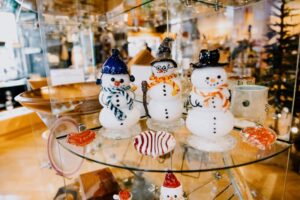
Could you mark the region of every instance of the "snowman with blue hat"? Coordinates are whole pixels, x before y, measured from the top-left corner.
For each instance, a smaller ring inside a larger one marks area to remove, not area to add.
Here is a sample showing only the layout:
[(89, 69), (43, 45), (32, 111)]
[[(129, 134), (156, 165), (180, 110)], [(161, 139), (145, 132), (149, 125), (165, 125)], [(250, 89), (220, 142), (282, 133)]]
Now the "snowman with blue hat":
[(134, 94), (131, 90), (130, 82), (134, 82), (134, 77), (130, 76), (126, 65), (119, 56), (119, 52), (117, 49), (113, 49), (112, 56), (108, 58), (104, 64), (103, 64), (101, 77), (96, 82), (102, 86), (102, 90), (99, 95), (99, 99), (100, 103), (103, 107), (100, 113), (99, 118), (100, 124), (104, 127), (100, 130), (102, 135), (109, 138), (119, 139), (128, 138), (137, 134), (140, 132), (140, 127), (139, 123), (140, 113), (138, 109), (134, 105)]

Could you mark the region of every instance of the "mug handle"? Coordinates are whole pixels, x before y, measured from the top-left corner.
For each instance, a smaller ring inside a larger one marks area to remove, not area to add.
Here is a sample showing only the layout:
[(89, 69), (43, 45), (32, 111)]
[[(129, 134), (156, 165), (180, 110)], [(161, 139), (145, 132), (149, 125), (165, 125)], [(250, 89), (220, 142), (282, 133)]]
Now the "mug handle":
[(270, 109), (271, 105), (267, 103), (265, 106), (265, 111), (266, 113), (269, 112), (269, 107)]

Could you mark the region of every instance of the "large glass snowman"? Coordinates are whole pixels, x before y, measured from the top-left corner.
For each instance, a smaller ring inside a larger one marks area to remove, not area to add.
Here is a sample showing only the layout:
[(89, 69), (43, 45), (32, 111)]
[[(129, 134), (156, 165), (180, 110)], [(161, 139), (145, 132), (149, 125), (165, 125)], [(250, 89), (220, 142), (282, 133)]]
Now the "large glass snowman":
[(188, 139), (188, 143), (196, 149), (207, 151), (225, 151), (234, 147), (235, 143), (235, 139), (228, 135), (233, 128), (234, 122), (233, 116), (229, 110), (230, 101), (229, 103), (230, 94), (227, 83), (227, 75), (223, 67), (224, 64), (219, 64), (219, 51), (217, 50), (210, 51), (206, 50), (202, 50), (200, 53), (200, 62), (196, 64), (193, 64), (194, 70), (191, 76), (191, 80), (193, 87), (189, 98), (192, 108), (188, 113), (186, 121), (186, 126), (194, 135)]
[(160, 46), (157, 54), (157, 58), (151, 64), (151, 68), (153, 74), (148, 82), (148, 95), (150, 99), (148, 106), (149, 114), (151, 118), (147, 121), (148, 128), (156, 130), (167, 130), (171, 131), (175, 129), (179, 126), (183, 126), (183, 121), (181, 117), (183, 109), (183, 104), (181, 100), (181, 84), (179, 79), (176, 74), (176, 69), (177, 65), (175, 61), (171, 59), (171, 55), (170, 42), (173, 40), (170, 38), (165, 38)]
[(134, 106), (134, 94), (131, 90), (130, 81), (134, 81), (134, 77), (129, 75), (127, 67), (125, 63), (120, 59), (118, 50), (114, 49), (111, 57), (109, 57), (103, 65), (102, 70), (101, 78), (96, 81), (102, 86), (102, 90), (99, 95), (99, 99), (100, 103), (103, 107), (100, 113), (99, 118), (100, 123), (103, 127), (100, 131), (103, 136), (110, 138), (118, 139), (127, 138), (135, 135), (139, 133), (141, 129), (139, 123), (138, 123), (140, 116), (139, 110)]

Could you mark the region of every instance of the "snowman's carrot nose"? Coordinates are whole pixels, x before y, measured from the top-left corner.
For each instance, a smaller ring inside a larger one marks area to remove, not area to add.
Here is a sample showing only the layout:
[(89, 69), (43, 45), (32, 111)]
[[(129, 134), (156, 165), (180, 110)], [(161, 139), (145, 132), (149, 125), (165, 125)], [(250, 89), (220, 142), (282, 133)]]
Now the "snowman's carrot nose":
[(159, 73), (163, 73), (163, 70), (161, 69), (158, 70)]
[(115, 86), (119, 86), (120, 84), (120, 82), (119, 81), (115, 81), (114, 84)]
[(210, 80), (211, 84), (212, 83), (216, 82), (216, 79), (212, 78)]

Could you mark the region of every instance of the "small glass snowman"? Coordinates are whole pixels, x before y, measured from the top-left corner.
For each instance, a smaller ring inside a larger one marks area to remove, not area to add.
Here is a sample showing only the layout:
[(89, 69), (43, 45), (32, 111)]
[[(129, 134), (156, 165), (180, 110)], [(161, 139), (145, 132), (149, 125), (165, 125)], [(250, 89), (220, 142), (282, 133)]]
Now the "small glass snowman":
[(179, 79), (176, 74), (177, 63), (171, 59), (171, 53), (170, 44), (173, 40), (170, 38), (165, 38), (160, 46), (157, 54), (157, 58), (151, 64), (151, 68), (153, 74), (148, 81), (148, 95), (150, 99), (148, 106), (149, 113), (150, 117), (147, 121), (147, 124), (150, 129), (157, 130), (165, 130), (172, 131), (182, 126), (184, 123), (183, 119), (181, 118), (183, 110), (183, 103), (181, 99), (181, 83)]
[(184, 197), (183, 187), (176, 177), (172, 172), (167, 172), (166, 176), (165, 174), (165, 179), (160, 189), (160, 200), (183, 200), (187, 199)]
[(120, 59), (119, 55), (119, 51), (117, 49), (113, 49), (112, 56), (108, 58), (104, 64), (103, 64), (101, 77), (96, 82), (102, 86), (102, 90), (99, 95), (99, 99), (100, 103), (103, 107), (100, 113), (99, 118), (100, 123), (103, 127), (99, 132), (105, 137), (116, 139), (122, 139), (131, 137), (138, 134), (141, 130), (139, 123), (140, 113), (138, 109), (134, 105), (134, 93), (131, 91), (130, 82), (134, 81), (134, 77), (129, 75), (127, 67), (125, 63)]
[(234, 118), (229, 109), (230, 103), (229, 101), (230, 95), (227, 82), (227, 74), (223, 67), (224, 64), (219, 63), (219, 51), (217, 50), (210, 51), (206, 50), (202, 50), (199, 57), (200, 62), (196, 64), (193, 64), (194, 70), (191, 76), (191, 80), (193, 88), (190, 94), (189, 99), (192, 108), (188, 113), (186, 121), (186, 127), (194, 134), (188, 140), (189, 145), (199, 150), (220, 152), (229, 150), (235, 146), (235, 140), (232, 136), (228, 135), (233, 128), (234, 122)]

